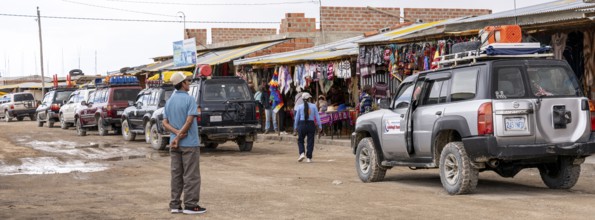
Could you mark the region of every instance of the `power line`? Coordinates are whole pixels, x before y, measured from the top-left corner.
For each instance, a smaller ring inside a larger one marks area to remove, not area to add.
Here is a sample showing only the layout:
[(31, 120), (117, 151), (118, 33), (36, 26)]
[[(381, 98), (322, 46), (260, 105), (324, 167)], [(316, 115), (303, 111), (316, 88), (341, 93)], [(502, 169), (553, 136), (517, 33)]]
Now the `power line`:
[[(156, 20), (134, 19), (128, 19), (106, 18), (82, 17), (55, 16), (41, 16), (41, 18), (59, 19), (80, 20), (86, 20), (109, 21), (133, 22), (141, 22), (164, 23), (179, 23), (182, 21), (172, 20)], [(282, 22), (268, 22), (246, 21), (197, 21), (187, 20), (186, 23), (214, 24), (278, 24)], [(0, 16), (24, 17), (32, 17), (36, 18), (38, 16), (34, 15), (12, 14), (6, 14), (0, 13)]]
[(136, 13), (141, 14), (153, 15), (169, 17), (176, 17), (178, 16), (163, 14), (156, 13), (137, 11), (131, 10), (118, 8), (114, 8), (105, 6), (91, 4), (74, 1), (66, 0), (62, 0), (65, 2), (83, 5), (93, 7), (103, 8), (105, 9), (116, 10), (120, 11)]
[(298, 4), (311, 3), (315, 3), (319, 2), (315, 0), (307, 1), (297, 1), (279, 2), (257, 3), (193, 3), (171, 2), (162, 2), (152, 1), (130, 0), (104, 0), (107, 1), (118, 2), (129, 3), (148, 4), (171, 5), (197, 6), (232, 6), (236, 5), (243, 6), (256, 6), (277, 5)]

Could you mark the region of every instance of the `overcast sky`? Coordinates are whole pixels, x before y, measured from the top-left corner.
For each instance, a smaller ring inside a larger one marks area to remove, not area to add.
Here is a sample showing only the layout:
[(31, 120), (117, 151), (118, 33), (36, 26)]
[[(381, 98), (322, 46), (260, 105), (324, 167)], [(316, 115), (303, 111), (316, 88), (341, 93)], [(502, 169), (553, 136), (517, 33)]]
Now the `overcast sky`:
[[(279, 23), (287, 12), (304, 12), (306, 17), (314, 17), (318, 22), (319, 8), (318, 1), (306, 0), (92, 0), (0, 0), (0, 76), (21, 76), (41, 74), (40, 66), (38, 25), (35, 18), (26, 16), (36, 16), (36, 7), (39, 6), (42, 16), (110, 19), (170, 21), (165, 22), (116, 21), (102, 20), (41, 18), (44, 58), (44, 69), (45, 76), (56, 74), (63, 76), (71, 69), (80, 68), (87, 74), (103, 74), (125, 67), (151, 63), (153, 57), (173, 54), (172, 43), (183, 39), (183, 25), (180, 11), (186, 15), (186, 28), (230, 27), (257, 28), (279, 28)], [(322, 0), (322, 6), (358, 6), (414, 8), (467, 8), (490, 9), (496, 12), (514, 9), (514, 0), (348, 0)], [(524, 7), (554, 0), (517, 0), (517, 7)], [(262, 22), (260, 23), (238, 23), (236, 22)], [(217, 22), (223, 23), (206, 23), (202, 21)]]

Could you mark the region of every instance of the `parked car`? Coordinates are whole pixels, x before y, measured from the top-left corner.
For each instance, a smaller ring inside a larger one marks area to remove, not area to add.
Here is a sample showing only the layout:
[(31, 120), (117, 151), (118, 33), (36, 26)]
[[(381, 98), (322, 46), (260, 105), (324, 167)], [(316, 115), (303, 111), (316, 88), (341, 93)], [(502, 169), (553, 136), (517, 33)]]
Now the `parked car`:
[(122, 135), (125, 140), (132, 141), (135, 139), (137, 134), (145, 135), (145, 141), (150, 144), (151, 138), (151, 127), (150, 120), (153, 112), (164, 105), (166, 100), (170, 97), (174, 90), (173, 86), (170, 84), (162, 84), (157, 86), (142, 90), (137, 96), (136, 101), (129, 101), (129, 107), (127, 107), (122, 115)]
[(90, 96), (88, 101), (82, 101), (81, 104), (83, 107), (75, 113), (75, 126), (77, 130), (77, 134), (81, 136), (85, 136), (87, 130), (91, 130), (98, 129), (100, 137), (108, 134), (109, 131), (114, 131), (116, 134), (121, 132), (121, 120), (124, 109), (128, 107), (128, 101), (135, 101), (137, 96), (141, 89), (137, 81), (131, 81), (130, 82), (112, 83), (105, 85), (97, 86), (96, 91)]
[(36, 103), (32, 94), (25, 92), (20, 93), (13, 93), (4, 95), (0, 99), (0, 118), (3, 118), (6, 122), (10, 122), (14, 117), (19, 121), (23, 121), (24, 117), (28, 117), (32, 120), (34, 120), (35, 116)]
[[(213, 77), (210, 79), (204, 77), (194, 78), (189, 89), (189, 94), (195, 98), (200, 112), (197, 118), (200, 138), (201, 143), (204, 147), (214, 149), (220, 144), (229, 141), (233, 141), (237, 143), (240, 151), (251, 151), (254, 142), (261, 127), (259, 122), (258, 107), (257, 102), (255, 101), (246, 81), (238, 77)], [(163, 114), (163, 110), (158, 110), (153, 115), (151, 119), (151, 125), (154, 129), (155, 133), (151, 134), (152, 144), (154, 148), (161, 149), (165, 148), (169, 139), (169, 134), (164, 131), (162, 124)]]
[(443, 188), (450, 194), (461, 194), (473, 192), (477, 186), (479, 172), (491, 170), (503, 177), (513, 177), (524, 168), (538, 168), (542, 181), (551, 189), (567, 189), (573, 187), (579, 179), (581, 165), (587, 156), (595, 153), (595, 108), (583, 94), (575, 74), (566, 62), (561, 60), (520, 58), (513, 60), (498, 60), (484, 61), (426, 72), (406, 78), (399, 87), (390, 107), (365, 114), (358, 118), (351, 140), (358, 176), (364, 182), (375, 182), (383, 179), (387, 170), (394, 166), (404, 166), (412, 168), (438, 168)]
[(69, 98), (67, 102), (60, 108), (59, 112), (59, 116), (60, 124), (62, 129), (66, 129), (71, 126), (74, 126), (75, 122), (75, 113), (81, 109), (81, 101), (88, 101), (90, 96), (95, 90), (95, 88), (82, 88), (71, 93)]
[(76, 90), (76, 88), (71, 88), (60, 87), (52, 89), (46, 93), (40, 105), (36, 108), (37, 120), (38, 127), (42, 127), (44, 123), (47, 123), (48, 127), (53, 127), (54, 123), (59, 121), (59, 112), (62, 105), (66, 103), (66, 102), (70, 96), (70, 94)]

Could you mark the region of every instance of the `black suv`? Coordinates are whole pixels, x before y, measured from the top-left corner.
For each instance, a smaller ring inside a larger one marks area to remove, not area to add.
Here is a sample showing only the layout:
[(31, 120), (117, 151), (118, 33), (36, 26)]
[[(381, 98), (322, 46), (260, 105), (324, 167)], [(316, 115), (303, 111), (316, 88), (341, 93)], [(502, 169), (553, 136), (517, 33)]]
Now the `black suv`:
[(129, 106), (124, 111), (122, 115), (122, 135), (125, 140), (132, 141), (135, 139), (137, 134), (144, 134), (146, 143), (151, 143), (151, 128), (150, 119), (152, 115), (156, 110), (164, 105), (166, 100), (171, 96), (174, 90), (173, 86), (169, 84), (166, 84), (144, 89), (137, 96), (136, 101), (129, 101)]
[[(238, 77), (213, 77), (210, 79), (203, 77), (199, 78), (195, 78), (190, 86), (189, 93), (191, 96), (195, 97), (200, 113), (197, 119), (199, 129), (200, 141), (207, 148), (214, 149), (220, 144), (229, 141), (235, 141), (238, 145), (240, 151), (251, 151), (254, 142), (261, 127), (258, 114), (258, 106), (248, 85), (244, 80)], [(155, 112), (151, 120), (151, 124), (159, 135), (150, 135), (156, 143), (152, 146), (162, 150), (167, 145), (169, 138), (168, 133), (165, 132), (161, 123), (162, 117), (162, 108)]]
[(53, 127), (54, 123), (59, 121), (59, 111), (61, 107), (69, 98), (71, 93), (78, 89), (74, 88), (63, 88), (59, 87), (53, 89), (46, 93), (41, 103), (36, 110), (37, 118), (37, 123), (39, 127), (42, 127), (44, 123), (47, 123), (48, 127)]

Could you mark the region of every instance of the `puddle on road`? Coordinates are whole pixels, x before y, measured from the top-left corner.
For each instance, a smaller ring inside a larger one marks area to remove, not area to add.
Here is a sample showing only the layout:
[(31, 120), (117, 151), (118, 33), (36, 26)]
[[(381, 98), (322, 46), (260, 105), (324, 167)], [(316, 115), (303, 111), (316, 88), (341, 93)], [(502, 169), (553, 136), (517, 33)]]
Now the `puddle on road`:
[(21, 165), (7, 165), (0, 161), (0, 175), (19, 175), (26, 174), (24, 175), (41, 174), (55, 174), (77, 172), (96, 172), (108, 169), (108, 165), (98, 163), (76, 160), (62, 161), (54, 157), (40, 157), (36, 158), (21, 158)]
[(106, 143), (98, 143), (78, 144), (74, 142), (60, 140), (51, 142), (39, 141), (33, 141), (25, 143), (26, 144), (37, 150), (54, 153), (71, 155), (84, 158), (84, 159), (97, 160), (109, 160), (107, 161), (119, 160), (114, 158), (134, 159), (135, 158), (144, 158), (147, 153), (147, 149), (134, 147), (122, 147)]

